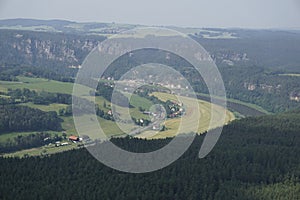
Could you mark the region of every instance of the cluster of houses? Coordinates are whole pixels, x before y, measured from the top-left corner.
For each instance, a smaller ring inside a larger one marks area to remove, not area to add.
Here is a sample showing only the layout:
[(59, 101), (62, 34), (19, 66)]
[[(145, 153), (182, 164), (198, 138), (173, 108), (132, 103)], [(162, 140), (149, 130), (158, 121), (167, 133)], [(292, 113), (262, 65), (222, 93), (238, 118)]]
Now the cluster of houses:
[(171, 112), (168, 116), (168, 118), (173, 118), (182, 116), (184, 112), (183, 105), (182, 103), (178, 103), (174, 101), (171, 101), (171, 105), (170, 103), (168, 106)]
[[(175, 101), (168, 101), (167, 104), (168, 107), (170, 112), (168, 112), (167, 118), (172, 118), (181, 117), (184, 113), (184, 108), (182, 103), (179, 103)], [(160, 112), (157, 112), (143, 111), (143, 114), (147, 115), (151, 115), (155, 119), (160, 119), (165, 118), (165, 114)], [(161, 129), (165, 126), (160, 123), (153, 123), (152, 131), (153, 130), (163, 130)], [(137, 124), (143, 124), (145, 120), (141, 119), (136, 120), (140, 123)]]
[[(84, 141), (83, 140), (83, 138), (76, 136), (72, 135), (68, 137), (68, 139), (69, 141), (75, 143)], [(65, 146), (69, 145), (69, 142), (66, 142), (56, 141), (55, 144), (56, 147)]]

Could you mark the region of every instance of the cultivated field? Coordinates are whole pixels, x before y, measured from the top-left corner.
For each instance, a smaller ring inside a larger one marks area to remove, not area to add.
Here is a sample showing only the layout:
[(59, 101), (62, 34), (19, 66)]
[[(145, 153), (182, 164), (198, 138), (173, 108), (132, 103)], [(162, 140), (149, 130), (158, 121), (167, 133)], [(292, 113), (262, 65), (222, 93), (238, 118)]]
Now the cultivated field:
[[(193, 132), (202, 133), (208, 130), (212, 114), (211, 111), (218, 117), (212, 123), (213, 125), (209, 128), (215, 128), (223, 125), (235, 119), (235, 117), (233, 113), (217, 105), (213, 111), (211, 107), (211, 103), (204, 101), (200, 100), (196, 100), (188, 97), (180, 97), (180, 101), (182, 102), (185, 109), (186, 110), (185, 115), (180, 118), (166, 119), (165, 124), (167, 130), (159, 132), (151, 131), (147, 131), (137, 136), (141, 138), (161, 138), (172, 137), (178, 134), (183, 133), (188, 133)], [(164, 93), (153, 93), (154, 96), (158, 97), (161, 101), (173, 100), (178, 101), (175, 95)], [(223, 123), (221, 119), (222, 113), (225, 113), (225, 122)]]
[[(186, 97), (180, 97), (186, 112), (183, 117), (179, 118), (168, 119), (165, 123), (167, 130), (160, 132), (150, 131), (146, 131), (138, 135), (137, 137), (150, 139), (172, 137), (179, 133), (186, 133), (193, 132), (202, 133), (207, 130), (211, 114), (211, 104), (205, 101), (197, 100)], [(18, 77), (19, 82), (0, 81), (0, 91), (5, 91), (9, 88), (15, 89), (20, 88), (27, 88), (31, 90), (71, 94), (73, 87), (73, 83), (68, 83), (38, 78)], [(121, 123), (123, 130), (121, 130), (115, 122), (98, 117), (97, 119), (107, 137), (121, 137), (125, 136), (124, 131), (127, 133), (138, 127), (123, 123)], [(143, 118), (149, 120), (149, 116), (142, 113), (139, 109), (139, 107), (148, 111), (152, 104), (152, 102), (147, 99), (134, 94), (130, 98), (130, 104), (134, 107), (129, 109), (131, 116), (137, 119)], [(78, 148), (74, 143), (72, 145), (54, 148), (48, 147), (41, 147), (20, 151), (12, 154), (8, 154), (8, 156), (21, 156), (26, 154), (31, 155), (40, 155), (44, 153), (48, 154)], [(75, 128), (74, 121), (72, 116), (66, 117), (61, 116), (63, 120), (62, 125), (63, 129), (67, 132), (67, 135), (77, 135), (77, 132)], [(24, 105), (46, 111), (58, 111), (63, 108), (67, 108), (66, 104), (37, 105), (30, 102), (22, 105)], [(21, 135), (26, 136), (35, 132), (14, 132), (0, 135), (0, 142), (3, 143), (9, 140), (13, 141), (15, 137)], [(103, 139), (105, 138), (100, 138), (96, 128), (93, 128), (97, 122), (92, 122), (86, 123), (87, 130), (86, 135), (89, 135), (93, 139)], [(110, 102), (102, 97), (97, 96), (95, 99), (96, 104), (98, 104), (100, 109), (104, 110), (106, 112), (110, 110), (111, 108)], [(225, 124), (235, 119), (233, 113), (225, 110), (218, 106), (213, 112), (218, 115), (222, 112), (226, 112)], [(175, 96), (165, 93), (152, 93), (163, 101), (170, 100), (176, 100)], [(214, 126), (215, 127), (223, 125), (218, 118)], [(62, 135), (62, 132), (53, 132), (52, 130), (51, 135)], [(117, 107), (118, 111), (124, 112), (127, 108)], [(86, 96), (87, 100), (92, 100), (92, 97)], [(196, 113), (198, 105), (200, 111)]]
[(7, 91), (8, 88), (14, 89), (21, 88), (19, 89), (26, 88), (38, 91), (45, 91), (55, 93), (60, 93), (71, 94), (73, 89), (73, 83), (59, 82), (60, 81), (49, 80), (42, 78), (30, 78), (26, 77), (18, 76), (19, 81), (17, 82), (4, 81), (0, 81), (0, 91)]
[(29, 103), (22, 103), (21, 105), (27, 106), (33, 108), (34, 108), (47, 112), (52, 111), (56, 111), (58, 113), (60, 109), (66, 108), (68, 106), (65, 104), (61, 104), (55, 103), (47, 105), (43, 105), (35, 104), (31, 102), (27, 102)]

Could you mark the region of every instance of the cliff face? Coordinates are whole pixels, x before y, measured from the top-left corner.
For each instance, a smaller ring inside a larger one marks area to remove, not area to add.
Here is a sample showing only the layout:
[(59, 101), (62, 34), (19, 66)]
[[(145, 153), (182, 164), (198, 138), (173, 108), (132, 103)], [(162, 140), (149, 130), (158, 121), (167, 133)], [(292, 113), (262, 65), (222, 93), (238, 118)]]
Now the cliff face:
[(85, 57), (98, 43), (104, 39), (104, 37), (84, 36), (56, 33), (48, 33), (24, 31), (8, 30), (0, 30), (0, 64), (9, 66), (12, 65), (29, 66), (52, 67), (61, 67), (76, 66), (80, 65)]
[[(102, 36), (78, 35), (58, 33), (14, 30), (0, 30), (0, 65), (11, 66), (11, 65), (24, 66), (51, 67), (75, 67), (80, 65), (91, 50), (106, 38)], [(211, 57), (219, 63), (224, 62), (231, 65), (239, 61), (244, 61), (248, 60), (247, 55), (237, 53), (224, 51), (226, 52), (215, 52)]]

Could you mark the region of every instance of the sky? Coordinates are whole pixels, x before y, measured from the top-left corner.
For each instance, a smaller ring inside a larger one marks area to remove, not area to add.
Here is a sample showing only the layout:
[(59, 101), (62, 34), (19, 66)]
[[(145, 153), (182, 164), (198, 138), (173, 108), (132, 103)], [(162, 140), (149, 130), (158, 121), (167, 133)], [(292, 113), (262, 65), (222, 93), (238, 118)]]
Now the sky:
[(104, 0), (15, 0), (0, 0), (0, 19), (22, 18), (45, 19), (62, 19), (81, 22), (111, 22), (120, 23), (163, 26), (202, 27), (239, 28), (300, 28), (300, 0)]

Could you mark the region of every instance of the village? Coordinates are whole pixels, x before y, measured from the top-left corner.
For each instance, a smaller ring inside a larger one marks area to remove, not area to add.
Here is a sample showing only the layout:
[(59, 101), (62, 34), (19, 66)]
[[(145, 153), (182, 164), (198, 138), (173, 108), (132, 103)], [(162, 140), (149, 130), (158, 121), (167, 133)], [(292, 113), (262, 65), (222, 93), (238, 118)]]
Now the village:
[(165, 101), (165, 108), (161, 105), (157, 105), (151, 108), (150, 107), (150, 111), (140, 111), (144, 114), (149, 116), (151, 120), (143, 119), (144, 118), (139, 119), (135, 119), (136, 121), (136, 125), (144, 126), (148, 126), (151, 121), (152, 129), (152, 130), (156, 130), (163, 131), (166, 129), (164, 122), (167, 118), (171, 118), (169, 119), (180, 117), (185, 114), (184, 113), (184, 108), (182, 103), (179, 103), (175, 101), (171, 101), (169, 99), (166, 103)]

